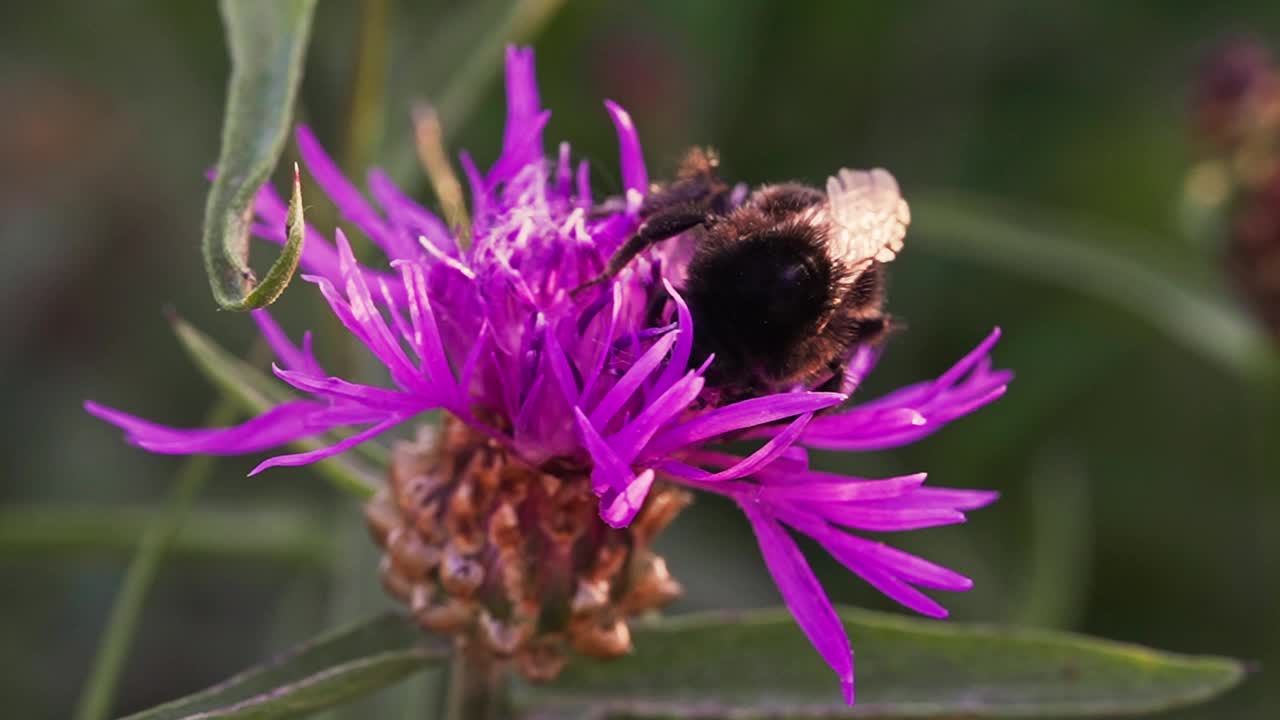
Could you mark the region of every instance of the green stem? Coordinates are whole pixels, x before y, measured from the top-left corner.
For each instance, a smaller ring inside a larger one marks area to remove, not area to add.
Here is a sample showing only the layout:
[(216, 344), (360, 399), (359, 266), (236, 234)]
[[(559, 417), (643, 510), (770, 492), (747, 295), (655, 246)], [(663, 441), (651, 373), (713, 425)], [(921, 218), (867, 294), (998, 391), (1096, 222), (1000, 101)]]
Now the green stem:
[(479, 642), (460, 642), (456, 646), (450, 662), (443, 715), (446, 720), (494, 720), (510, 717), (512, 713), (509, 694), (508, 672), (503, 662), (499, 660)]
[(382, 137), (385, 107), (384, 97), (386, 88), (389, 50), (389, 29), (392, 19), (392, 12), (388, 0), (364, 0), (361, 8), (359, 34), (356, 52), (354, 75), (351, 90), (343, 158), (347, 173), (363, 173), (370, 160), (376, 153), (378, 144)]
[[(1269, 657), (1258, 658), (1270, 667), (1280, 653), (1280, 605), (1273, 601), (1280, 589), (1280, 554), (1274, 551), (1280, 544), (1280, 525), (1274, 521), (1280, 509), (1280, 488), (1277, 484), (1277, 474), (1280, 469), (1280, 445), (1276, 441), (1280, 434), (1280, 383), (1273, 382), (1260, 386), (1245, 386), (1248, 428), (1248, 440), (1253, 478), (1253, 496), (1257, 499), (1254, 524), (1257, 529), (1256, 547), (1268, 549), (1258, 554), (1259, 568), (1256, 576), (1263, 579), (1257, 596), (1264, 599), (1259, 608), (1264, 617), (1260, 627), (1267, 628)], [(1280, 687), (1275, 683), (1268, 683), (1260, 707), (1276, 707), (1280, 699)]]
[[(565, 0), (515, 0), (502, 18), (475, 43), (432, 103), (438, 115), (445, 141), (465, 123), (491, 81), (496, 77), (503, 61), (503, 49), (505, 45), (535, 36), (564, 4)], [(388, 155), (387, 166), (392, 176), (402, 181), (414, 177), (414, 162), (416, 158), (413, 137), (395, 139), (394, 151)]]
[(1079, 464), (1079, 458), (1065, 448), (1051, 447), (1037, 458), (1031, 477), (1030, 514), (1031, 531), (1029, 561), (1012, 614), (1013, 624), (1044, 628), (1071, 628), (1079, 618), (1082, 599), (1087, 596), (1093, 533), (1087, 472)]
[(490, 79), (494, 77), (501, 65), (504, 45), (535, 35), (563, 4), (565, 0), (516, 0), (507, 13), (479, 43), (453, 75), (436, 105), (447, 137), (470, 113)]
[[(122, 507), (118, 508), (17, 506), (0, 510), (0, 557), (14, 561), (50, 557), (71, 560), (105, 557), (113, 559), (121, 554), (135, 552), (139, 543), (162, 521), (162, 513), (150, 508)], [(190, 557), (296, 563), (322, 569), (329, 565), (328, 554), (331, 541), (327, 529), (306, 514), (282, 508), (249, 511), (231, 510), (207, 510), (192, 512), (170, 544), (169, 552)]]
[[(164, 513), (144, 536), (130, 565), (110, 613), (107, 625), (77, 707), (76, 720), (105, 720), (110, 717), (118, 685), (149, 590), (166, 551), (181, 527), (190, 508), (211, 472), (215, 457), (197, 454), (188, 458), (183, 465), (167, 499)], [(222, 396), (211, 410), (205, 424), (215, 426), (225, 425), (235, 417), (235, 404), (228, 398)]]

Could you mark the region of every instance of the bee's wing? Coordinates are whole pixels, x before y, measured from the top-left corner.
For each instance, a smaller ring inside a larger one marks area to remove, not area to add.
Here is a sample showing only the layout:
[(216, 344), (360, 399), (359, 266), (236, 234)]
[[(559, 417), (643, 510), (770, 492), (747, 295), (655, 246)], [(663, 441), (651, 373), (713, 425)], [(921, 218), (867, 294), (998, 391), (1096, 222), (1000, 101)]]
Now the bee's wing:
[(877, 168), (869, 171), (841, 169), (835, 177), (829, 177), (826, 185), (833, 233), (832, 248), (836, 255), (843, 258), (850, 268), (856, 270), (865, 269), (872, 260), (884, 263), (892, 261), (901, 249), (910, 217), (908, 205), (901, 196), (897, 182), (887, 170)]

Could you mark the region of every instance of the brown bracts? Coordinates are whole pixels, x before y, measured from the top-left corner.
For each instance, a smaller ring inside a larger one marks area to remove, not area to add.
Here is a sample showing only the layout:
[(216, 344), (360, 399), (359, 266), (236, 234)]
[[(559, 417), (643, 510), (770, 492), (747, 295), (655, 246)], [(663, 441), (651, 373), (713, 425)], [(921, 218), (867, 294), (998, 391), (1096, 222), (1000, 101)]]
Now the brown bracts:
[(655, 537), (689, 503), (689, 493), (674, 487), (655, 488), (632, 525), (621, 530), (602, 523), (588, 474), (581, 468), (536, 469), (520, 462), (500, 446), (458, 422), (448, 419), (438, 435), (424, 428), (416, 442), (398, 444), (394, 449), (389, 484), (365, 506), (373, 538), (385, 549), (380, 572), (387, 591), (405, 604), (425, 631), (454, 635), (473, 652), (478, 646), (500, 658), (511, 658), (523, 676), (537, 681), (554, 678), (567, 661), (569, 649), (594, 658), (611, 659), (631, 650), (628, 617), (662, 607), (680, 594), (680, 587), (651, 547)]

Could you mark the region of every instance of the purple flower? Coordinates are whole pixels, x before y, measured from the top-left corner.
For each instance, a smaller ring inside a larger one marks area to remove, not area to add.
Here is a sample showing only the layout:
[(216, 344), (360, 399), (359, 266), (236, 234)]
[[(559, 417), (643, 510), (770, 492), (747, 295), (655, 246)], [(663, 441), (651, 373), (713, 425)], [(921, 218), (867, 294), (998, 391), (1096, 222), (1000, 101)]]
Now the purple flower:
[[(541, 136), (550, 113), (541, 108), (530, 49), (510, 49), (507, 56), (507, 120), (501, 155), (485, 174), (465, 153), (460, 157), (471, 192), (473, 245), (465, 249), (440, 219), (405, 195), (378, 169), (367, 177), (372, 203), (346, 179), (306, 127), (296, 133), (304, 164), (347, 222), (379, 248), (389, 261), (383, 268), (360, 265), (341, 229), (330, 244), (316, 228), (308, 228), (303, 277), (317, 287), (340, 321), (389, 371), (392, 387), (372, 387), (328, 375), (312, 352), (309, 334), (296, 346), (265, 310), (253, 315), (276, 357), (275, 374), (300, 395), (236, 427), (192, 430), (169, 428), (90, 402), (87, 411), (124, 429), (130, 442), (159, 454), (239, 454), (263, 451), (342, 428), (359, 431), (321, 450), (273, 456), (252, 470), (312, 463), (362, 443), (429, 409), (440, 409), (534, 469), (569, 463), (588, 472), (601, 519), (614, 529), (630, 524), (658, 479), (730, 497), (741, 507), (755, 530), (766, 563), (797, 622), (838, 675), (847, 701), (853, 702), (853, 661), (848, 639), (826, 595), (792, 537), (795, 531), (811, 537), (843, 564), (894, 600), (925, 615), (944, 618), (946, 611), (916, 587), (966, 591), (971, 580), (917, 557), (847, 531), (905, 531), (964, 521), (964, 512), (993, 502), (994, 492), (924, 487), (924, 474), (872, 480), (810, 470), (806, 448), (878, 451), (911, 443), (1003, 395), (1011, 374), (990, 368), (997, 330), (936, 380), (905, 387), (876, 400), (845, 406), (847, 399), (877, 362), (877, 350), (860, 346), (850, 360), (841, 393), (797, 389), (718, 405), (703, 394), (707, 363), (692, 367), (693, 318), (678, 291), (687, 254), (677, 243), (663, 243), (637, 257), (605, 290), (576, 299), (568, 292), (598, 274), (607, 258), (636, 227), (648, 179), (635, 127), (624, 109), (606, 102), (619, 139), (625, 197), (602, 204), (590, 195), (587, 162), (573, 163), (567, 143), (548, 161)], [(285, 203), (269, 186), (258, 196), (254, 234), (271, 242), (284, 242)], [(646, 327), (646, 306), (653, 293), (666, 291), (676, 303), (670, 326)], [(759, 440), (758, 448), (742, 457), (717, 448), (724, 440)]]

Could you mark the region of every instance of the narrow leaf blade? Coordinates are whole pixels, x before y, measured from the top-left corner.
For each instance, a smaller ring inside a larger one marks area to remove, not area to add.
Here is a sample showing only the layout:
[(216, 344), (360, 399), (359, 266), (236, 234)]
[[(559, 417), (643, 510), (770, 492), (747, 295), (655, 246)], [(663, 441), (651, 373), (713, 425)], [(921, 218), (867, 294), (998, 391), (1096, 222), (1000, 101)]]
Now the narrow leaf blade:
[(568, 709), (595, 706), (593, 717), (657, 717), (661, 716), (830, 718), (841, 717), (927, 718), (962, 717), (1080, 717), (1156, 711), (1202, 701), (1235, 686), (1245, 674), (1240, 663), (1228, 659), (1179, 655), (1066, 633), (920, 620), (848, 608), (839, 611), (856, 652), (857, 707), (849, 710), (841, 701), (838, 682), (785, 611), (694, 615), (642, 626), (633, 633), (635, 653), (612, 663), (575, 662), (551, 685), (526, 687), (524, 700), (536, 706)]
[(251, 0), (223, 0), (220, 4), (228, 41), (232, 65), (217, 172), (207, 198), (202, 245), (207, 272), (216, 302), (225, 310), (249, 310), (266, 306), (278, 298), (293, 276), (301, 256), (305, 223), (301, 223), (301, 207), (296, 173), (285, 247), (260, 284), (248, 265), (249, 226), (254, 198), (277, 162), (286, 141), (303, 64), (315, 0), (281, 0), (270, 2)]
[(125, 720), (222, 720), (302, 717), (310, 713), (346, 702), (391, 684), (409, 675), (445, 661), (449, 654), (449, 644), (445, 639), (429, 637), (400, 614), (387, 613), (296, 647), (265, 663), (250, 669), (206, 690), (129, 717)]
[(990, 200), (965, 194), (939, 193), (912, 197), (912, 237), (916, 248), (939, 255), (973, 260), (1102, 300), (1133, 314), (1201, 356), (1249, 379), (1274, 378), (1279, 369), (1271, 342), (1256, 325), (1217, 298), (1157, 269), (1153, 264), (1140, 262), (1108, 251), (1104, 242), (1088, 242), (1088, 238), (1117, 239), (1135, 231), (1110, 229), (1057, 218), (1028, 221), (1011, 219), (1025, 215)]
[(212, 384), (232, 397), (243, 410), (253, 413), (260, 413), (275, 405), (295, 399), (296, 395), (282, 384), (220, 346), (212, 339), (176, 314), (169, 314), (169, 321), (182, 347), (197, 368)]

